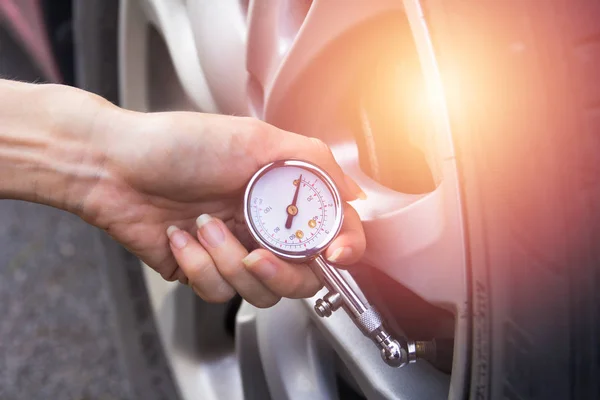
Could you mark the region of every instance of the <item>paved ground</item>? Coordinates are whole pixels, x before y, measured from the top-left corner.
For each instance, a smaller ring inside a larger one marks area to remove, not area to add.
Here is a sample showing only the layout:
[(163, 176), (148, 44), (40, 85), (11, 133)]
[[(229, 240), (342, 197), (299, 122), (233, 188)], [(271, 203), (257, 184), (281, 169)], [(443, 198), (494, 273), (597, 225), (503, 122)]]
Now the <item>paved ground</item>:
[[(131, 398), (130, 390), (119, 355), (114, 345), (115, 331), (103, 276), (96, 261), (99, 250), (91, 234), (92, 228), (73, 216), (57, 210), (42, 206), (13, 201), (0, 201), (0, 400), (106, 400)], [(4, 32), (0, 32), (0, 76), (33, 81), (37, 77)]]
[(1, 201), (0, 206), (0, 272), (0, 356), (0, 400), (67, 399), (128, 399), (129, 389), (123, 375), (123, 369), (114, 345), (115, 332), (102, 274), (95, 260), (99, 250), (91, 235), (91, 228), (73, 216), (47, 207), (12, 201)]

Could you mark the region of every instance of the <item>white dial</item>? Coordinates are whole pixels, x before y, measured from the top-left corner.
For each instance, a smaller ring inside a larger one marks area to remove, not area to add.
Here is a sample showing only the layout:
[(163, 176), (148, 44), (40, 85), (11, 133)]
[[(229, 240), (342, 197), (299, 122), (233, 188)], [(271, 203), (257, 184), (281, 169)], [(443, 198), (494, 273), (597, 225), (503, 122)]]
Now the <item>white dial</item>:
[(321, 171), (312, 165), (299, 161), (289, 161), (274, 164), (259, 172), (248, 188), (246, 196), (246, 214), (251, 230), (262, 245), (282, 255), (315, 253), (321, 250), (335, 237), (341, 224), (341, 214), (339, 196), (331, 180)]

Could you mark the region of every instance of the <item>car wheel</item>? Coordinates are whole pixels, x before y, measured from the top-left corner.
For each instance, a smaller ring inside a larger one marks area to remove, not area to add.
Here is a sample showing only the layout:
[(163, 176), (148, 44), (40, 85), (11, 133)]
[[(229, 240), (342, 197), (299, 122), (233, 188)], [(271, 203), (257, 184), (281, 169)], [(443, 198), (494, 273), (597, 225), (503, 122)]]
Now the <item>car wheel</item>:
[(76, 59), (79, 84), (127, 108), (141, 111), (190, 110), (253, 116), (287, 130), (322, 139), (329, 144), (338, 162), (364, 189), (369, 199), (352, 203), (362, 218), (369, 245), (363, 261), (350, 272), (396, 334), (419, 340), (435, 339), (439, 346), (435, 355), (398, 370), (384, 365), (374, 347), (342, 312), (321, 320), (311, 309), (315, 299), (283, 300), (271, 309), (259, 310), (238, 299), (222, 306), (204, 303), (187, 288), (165, 281), (107, 239), (106, 266), (122, 328), (123, 349), (139, 398), (291, 399), (304, 398), (436, 399), (441, 398), (598, 398), (600, 309), (597, 235), (598, 227), (597, 131), (596, 54), (600, 8), (591, 2), (554, 2), (542, 8), (537, 1), (467, 2), (452, 0), (351, 2), (292, 0), (278, 2), (153, 0), (75, 0)]

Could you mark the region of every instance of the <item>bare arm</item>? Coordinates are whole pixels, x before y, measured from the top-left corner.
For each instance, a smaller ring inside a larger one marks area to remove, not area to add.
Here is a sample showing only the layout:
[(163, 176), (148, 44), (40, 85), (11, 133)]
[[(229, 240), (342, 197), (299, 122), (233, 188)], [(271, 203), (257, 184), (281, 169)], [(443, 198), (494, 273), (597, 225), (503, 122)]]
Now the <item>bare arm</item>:
[(45, 85), (0, 80), (0, 198), (9, 199), (17, 199), (41, 203), (77, 213), (81, 211), (82, 200), (101, 177), (105, 155), (101, 138), (94, 137), (94, 131), (100, 128), (110, 109), (116, 108), (105, 100), (81, 90), (61, 85), (43, 84)]
[[(250, 255), (239, 240), (243, 235), (239, 194), (253, 173), (268, 162), (289, 158), (304, 158), (317, 164), (330, 172), (348, 201), (362, 196), (359, 188), (346, 178), (325, 143), (276, 128), (256, 119), (188, 112), (140, 113), (124, 110), (95, 95), (70, 87), (48, 84), (40, 85), (0, 80), (0, 199), (17, 199), (50, 205), (73, 213), (105, 231), (167, 279), (191, 283), (197, 294), (209, 301), (225, 301), (237, 292), (253, 304), (264, 307), (274, 304), (282, 297), (307, 297), (315, 293), (322, 285), (311, 269), (291, 265), (264, 251), (256, 250)], [(350, 264), (359, 260), (365, 250), (365, 239), (359, 217), (350, 206), (346, 205), (344, 225), (340, 234), (328, 249), (328, 256), (339, 264)]]

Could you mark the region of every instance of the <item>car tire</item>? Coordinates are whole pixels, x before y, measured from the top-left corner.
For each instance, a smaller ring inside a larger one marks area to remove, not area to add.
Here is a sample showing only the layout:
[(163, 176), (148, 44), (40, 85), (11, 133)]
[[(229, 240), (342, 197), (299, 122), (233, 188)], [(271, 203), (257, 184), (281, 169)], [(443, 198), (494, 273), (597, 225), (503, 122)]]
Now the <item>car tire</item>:
[(600, 3), (592, 1), (551, 1), (517, 0), (476, 2), (453, 0), (424, 0), (422, 4), (444, 80), (458, 162), (466, 226), (472, 286), (472, 366), (470, 398), (477, 399), (595, 399), (600, 397), (600, 188), (600, 121), (598, 80), (600, 76)]

